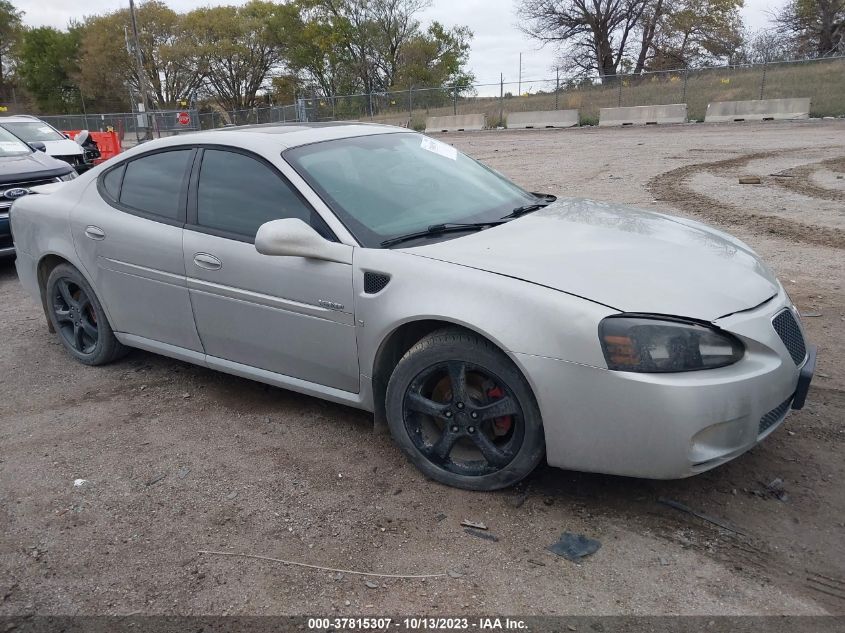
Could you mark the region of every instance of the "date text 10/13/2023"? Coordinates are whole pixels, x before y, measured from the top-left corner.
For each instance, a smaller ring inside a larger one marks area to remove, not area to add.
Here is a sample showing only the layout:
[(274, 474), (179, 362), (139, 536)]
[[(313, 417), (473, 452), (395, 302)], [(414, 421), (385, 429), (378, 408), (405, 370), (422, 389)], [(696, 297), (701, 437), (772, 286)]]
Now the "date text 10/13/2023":
[(523, 630), (527, 628), (527, 623), (521, 619), (494, 617), (480, 617), (476, 618), (458, 617), (453, 618), (443, 617), (424, 617), (391, 618), (385, 617), (350, 617), (308, 618), (307, 625), (309, 630), (324, 630), (347, 631), (360, 630), (383, 631), (429, 631), (452, 630)]

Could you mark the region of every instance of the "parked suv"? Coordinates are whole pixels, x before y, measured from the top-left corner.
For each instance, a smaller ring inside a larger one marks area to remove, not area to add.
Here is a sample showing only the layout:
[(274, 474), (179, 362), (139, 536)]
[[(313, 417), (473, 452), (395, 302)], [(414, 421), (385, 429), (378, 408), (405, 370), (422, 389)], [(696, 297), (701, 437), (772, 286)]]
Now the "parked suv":
[(15, 115), (13, 116), (0, 117), (0, 127), (12, 133), (26, 143), (44, 143), (46, 154), (52, 157), (63, 161), (71, 165), (80, 173), (90, 168), (93, 164), (86, 155), (85, 148), (49, 124), (31, 115)]
[(4, 128), (0, 126), (0, 257), (11, 256), (14, 252), (10, 228), (9, 213), (13, 202), (17, 199), (33, 192), (31, 187), (73, 179), (77, 175), (73, 168), (67, 163), (48, 156), (43, 150), (43, 144), (36, 142), (32, 144), (40, 149), (35, 149)]

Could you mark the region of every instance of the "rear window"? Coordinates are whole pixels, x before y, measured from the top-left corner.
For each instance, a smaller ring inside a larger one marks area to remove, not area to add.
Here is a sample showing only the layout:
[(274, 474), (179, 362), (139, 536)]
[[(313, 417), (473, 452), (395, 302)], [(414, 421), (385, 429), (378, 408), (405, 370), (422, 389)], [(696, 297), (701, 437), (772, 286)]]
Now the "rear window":
[(123, 204), (138, 210), (172, 220), (179, 220), (182, 203), (183, 186), (193, 150), (184, 149), (157, 153), (133, 160), (126, 165), (119, 200)]

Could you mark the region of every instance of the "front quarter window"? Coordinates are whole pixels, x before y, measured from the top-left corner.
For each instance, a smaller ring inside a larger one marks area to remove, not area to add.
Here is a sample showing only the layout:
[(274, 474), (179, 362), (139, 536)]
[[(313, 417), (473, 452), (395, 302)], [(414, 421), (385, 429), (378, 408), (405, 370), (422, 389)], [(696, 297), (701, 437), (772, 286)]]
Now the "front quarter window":
[(483, 222), (498, 220), (515, 208), (537, 201), (533, 195), (521, 189), (492, 170), (457, 151), (454, 147), (432, 138), (412, 133), (389, 133), (333, 140), (294, 148), (285, 152), (284, 157), (320, 195), (362, 245), (374, 247), (393, 237), (423, 230), (430, 226), (447, 223)]

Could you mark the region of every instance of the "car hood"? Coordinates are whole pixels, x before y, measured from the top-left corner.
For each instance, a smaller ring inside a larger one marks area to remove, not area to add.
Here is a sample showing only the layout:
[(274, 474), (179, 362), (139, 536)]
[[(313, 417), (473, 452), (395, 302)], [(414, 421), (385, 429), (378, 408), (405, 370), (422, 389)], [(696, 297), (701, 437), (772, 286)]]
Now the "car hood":
[(69, 139), (62, 139), (60, 140), (44, 141), (46, 149), (46, 153), (52, 156), (73, 156), (82, 155), (84, 150), (76, 141)]
[(67, 174), (71, 169), (68, 164), (38, 151), (34, 151), (31, 153), (14, 156), (0, 157), (0, 184), (22, 180), (34, 180)]
[(778, 280), (749, 247), (729, 235), (696, 222), (630, 207), (581, 199), (562, 199), (543, 209), (502, 225), (466, 236), (404, 250), (412, 254), (505, 275), (582, 297), (621, 311), (673, 315), (709, 321), (759, 305), (778, 293)]

